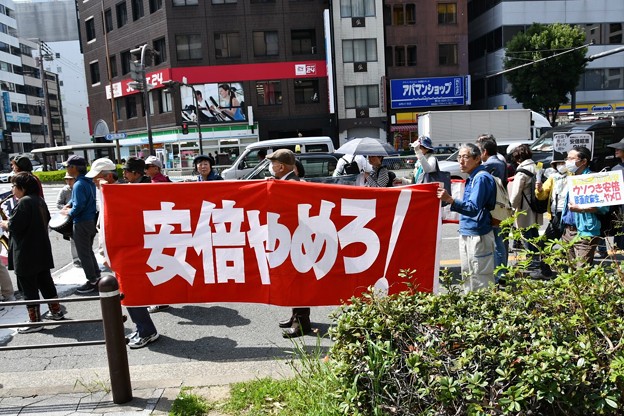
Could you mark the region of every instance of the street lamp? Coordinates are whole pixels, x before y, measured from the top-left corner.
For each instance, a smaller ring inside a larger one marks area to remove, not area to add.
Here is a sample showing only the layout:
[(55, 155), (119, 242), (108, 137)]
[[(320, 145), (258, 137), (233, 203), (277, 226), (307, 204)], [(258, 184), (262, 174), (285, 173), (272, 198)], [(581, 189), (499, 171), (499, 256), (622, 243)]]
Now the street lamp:
[(195, 106), (196, 122), (198, 132), (199, 154), (203, 154), (202, 134), (200, 120), (199, 105), (197, 99), (196, 91), (192, 85), (187, 83), (186, 77), (184, 77), (182, 82), (170, 80), (168, 81), (164, 81), (163, 84), (168, 88), (172, 89), (178, 85), (182, 85), (191, 88), (193, 97), (193, 101)]
[(131, 78), (136, 82), (132, 82), (128, 85), (135, 90), (142, 91), (143, 95), (144, 105), (149, 152), (150, 155), (155, 155), (153, 143), (153, 139), (150, 116), (149, 90), (154, 87), (152, 85), (147, 83), (145, 65), (145, 60), (146, 52), (150, 52), (154, 55), (159, 55), (159, 53), (151, 48), (148, 44), (145, 44), (140, 47), (132, 50), (129, 52), (136, 57), (140, 57), (140, 60), (131, 61)]

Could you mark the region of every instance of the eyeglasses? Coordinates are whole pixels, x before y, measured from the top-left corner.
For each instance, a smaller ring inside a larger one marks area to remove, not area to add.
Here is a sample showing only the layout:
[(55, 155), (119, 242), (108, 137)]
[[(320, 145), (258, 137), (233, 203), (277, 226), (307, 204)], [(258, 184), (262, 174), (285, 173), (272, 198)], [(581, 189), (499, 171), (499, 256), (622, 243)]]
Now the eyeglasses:
[(457, 157), (457, 161), (459, 162), (463, 160), (465, 161), (468, 160), (473, 159), (473, 157), (468, 155), (461, 155)]

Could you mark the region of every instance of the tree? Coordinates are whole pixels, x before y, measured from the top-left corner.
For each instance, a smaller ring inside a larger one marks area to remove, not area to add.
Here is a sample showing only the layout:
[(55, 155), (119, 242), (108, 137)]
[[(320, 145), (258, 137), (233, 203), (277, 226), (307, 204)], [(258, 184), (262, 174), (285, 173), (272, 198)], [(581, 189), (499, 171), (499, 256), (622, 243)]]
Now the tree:
[[(567, 94), (575, 90), (581, 75), (584, 71), (587, 63), (585, 56), (588, 48), (583, 48), (531, 65), (508, 72), (505, 76), (511, 85), (510, 95), (525, 107), (543, 113), (554, 125), (560, 105), (569, 102)], [(524, 32), (520, 33), (508, 42), (505, 51), (504, 66), (506, 70), (582, 46), (585, 42), (585, 34), (580, 27), (557, 23), (547, 25), (535, 23)]]

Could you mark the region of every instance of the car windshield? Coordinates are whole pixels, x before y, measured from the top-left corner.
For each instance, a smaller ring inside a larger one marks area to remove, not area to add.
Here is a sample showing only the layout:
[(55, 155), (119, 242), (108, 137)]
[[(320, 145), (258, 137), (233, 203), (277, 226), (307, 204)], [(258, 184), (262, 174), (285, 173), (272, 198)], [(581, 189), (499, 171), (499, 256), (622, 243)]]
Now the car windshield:
[(532, 152), (552, 152), (553, 146), (552, 133), (550, 134), (547, 133), (540, 138), (534, 143), (532, 144), (530, 148)]
[(459, 153), (459, 150), (454, 151), (449, 157), (444, 160), (447, 161), (457, 162), (457, 158)]

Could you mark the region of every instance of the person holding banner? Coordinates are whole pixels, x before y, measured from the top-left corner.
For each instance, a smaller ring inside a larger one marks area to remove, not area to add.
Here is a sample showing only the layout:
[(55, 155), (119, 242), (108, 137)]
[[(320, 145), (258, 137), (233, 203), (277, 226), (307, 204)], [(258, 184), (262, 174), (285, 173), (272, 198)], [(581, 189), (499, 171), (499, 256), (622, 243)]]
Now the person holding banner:
[[(294, 153), (287, 149), (279, 149), (265, 157), (271, 162), (269, 169), (276, 179), (281, 180), (287, 180), (300, 181), (299, 177), (295, 174), (295, 165), (296, 159)], [(292, 338), (311, 333), (310, 308), (293, 308), (290, 319), (279, 321), (278, 324), (280, 328), (284, 328), (283, 335), (284, 338)]]
[(461, 266), (461, 272), (465, 279), (464, 284), (464, 292), (467, 293), (471, 291), (483, 289), (494, 283), (494, 259), (495, 241), (492, 226), (492, 219), (489, 208), (496, 206), (496, 184), (494, 179), (481, 164), (481, 152), (475, 144), (464, 144), (459, 148), (458, 160), (461, 172), (469, 174), (466, 184), (462, 200), (454, 199), (442, 186), (438, 188), (437, 195), (439, 199), (450, 204), (450, 210), (460, 213), (459, 228), (460, 237), (459, 242)]
[(202, 181), (223, 180), (223, 178), (213, 169), (211, 160), (209, 156), (204, 155), (200, 155), (195, 158), (193, 162), (194, 168), (194, 173), (197, 174), (197, 181)]
[[(624, 206), (621, 205), (617, 207), (618, 209), (617, 214), (619, 215), (618, 219), (620, 223), (618, 228), (617, 220), (614, 226), (617, 230), (614, 230), (614, 249), (619, 250), (624, 250), (624, 227), (621, 223), (624, 217)], [(607, 146), (615, 149), (615, 157), (621, 161), (610, 170), (614, 171), (620, 170), (624, 172), (624, 138), (618, 142)]]
[[(570, 189), (568, 189), (562, 215), (562, 223), (564, 227), (563, 231), (562, 240), (568, 243), (574, 241), (573, 245), (568, 254), (570, 262), (578, 264), (592, 264), (597, 245), (600, 238), (601, 223), (596, 214), (603, 214), (608, 212), (609, 208), (604, 206), (598, 207), (583, 207), (579, 206), (572, 201), (570, 197)], [(567, 170), (573, 175), (581, 175), (594, 173), (589, 168), (589, 163), (591, 159), (591, 152), (585, 147), (575, 146), (568, 154), (565, 163)], [(578, 236), (582, 238), (575, 239)]]

